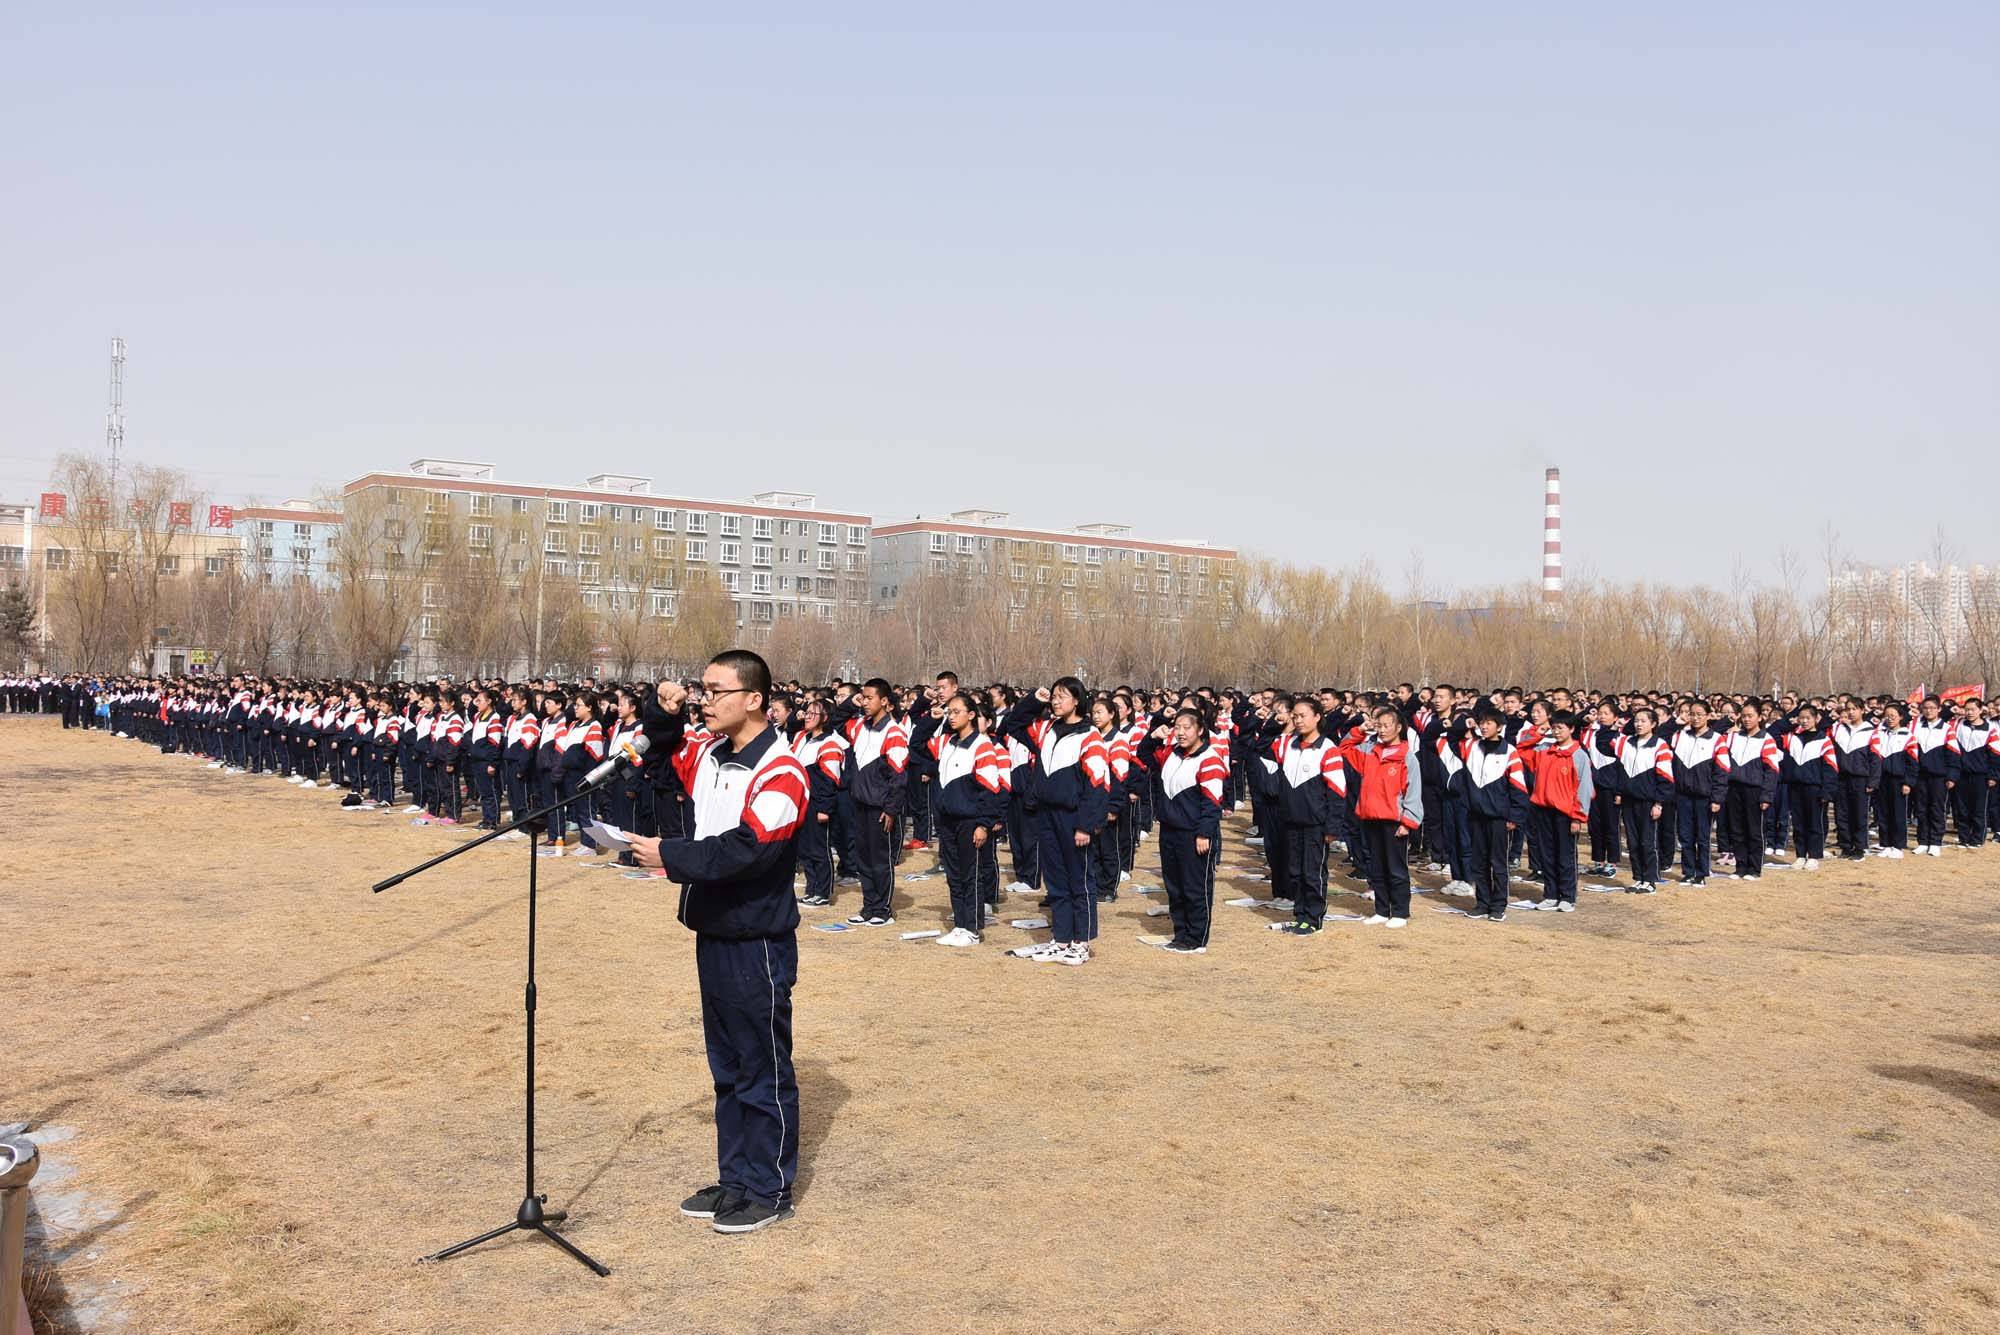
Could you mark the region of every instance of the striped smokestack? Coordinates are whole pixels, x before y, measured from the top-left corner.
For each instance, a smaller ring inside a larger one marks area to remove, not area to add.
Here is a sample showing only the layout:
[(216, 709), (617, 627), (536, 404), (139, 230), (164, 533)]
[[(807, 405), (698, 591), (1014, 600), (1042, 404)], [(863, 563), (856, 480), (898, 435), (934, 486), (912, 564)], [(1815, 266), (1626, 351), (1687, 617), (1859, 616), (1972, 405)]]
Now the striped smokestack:
[(1544, 603), (1561, 603), (1563, 596), (1563, 578), (1561, 548), (1561, 493), (1559, 469), (1551, 467), (1545, 473), (1544, 551), (1542, 588)]

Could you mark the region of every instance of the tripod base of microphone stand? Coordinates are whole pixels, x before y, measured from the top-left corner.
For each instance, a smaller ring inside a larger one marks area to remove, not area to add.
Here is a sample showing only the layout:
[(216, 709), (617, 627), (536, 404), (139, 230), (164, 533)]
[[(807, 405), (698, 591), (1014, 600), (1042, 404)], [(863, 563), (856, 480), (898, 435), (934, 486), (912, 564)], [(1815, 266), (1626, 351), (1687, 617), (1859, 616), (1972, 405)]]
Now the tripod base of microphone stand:
[(576, 1260), (601, 1277), (610, 1275), (610, 1270), (548, 1226), (567, 1219), (564, 1211), (545, 1211), (546, 1196), (532, 1195), (523, 1199), (514, 1221), (419, 1259), (427, 1263), (440, 1262), (474, 1247), (516, 1231), (538, 1232), (556, 1244)]

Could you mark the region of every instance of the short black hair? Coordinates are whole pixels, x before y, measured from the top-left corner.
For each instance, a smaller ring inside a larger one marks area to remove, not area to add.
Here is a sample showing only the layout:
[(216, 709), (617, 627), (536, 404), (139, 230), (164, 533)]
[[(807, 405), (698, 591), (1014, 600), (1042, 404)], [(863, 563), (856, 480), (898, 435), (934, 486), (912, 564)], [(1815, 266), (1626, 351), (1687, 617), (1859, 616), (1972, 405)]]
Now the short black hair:
[(759, 695), (764, 702), (768, 702), (771, 694), (771, 672), (768, 664), (762, 656), (748, 649), (734, 648), (719, 653), (710, 660), (710, 665), (724, 667), (736, 675), (742, 689)]

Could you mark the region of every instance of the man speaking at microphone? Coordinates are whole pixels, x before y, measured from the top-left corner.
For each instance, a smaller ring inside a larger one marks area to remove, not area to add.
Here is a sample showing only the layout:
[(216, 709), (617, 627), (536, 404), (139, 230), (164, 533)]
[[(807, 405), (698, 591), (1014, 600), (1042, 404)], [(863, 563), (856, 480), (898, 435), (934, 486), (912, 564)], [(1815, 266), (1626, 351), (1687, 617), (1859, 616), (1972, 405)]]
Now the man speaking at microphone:
[(791, 991), (797, 976), (797, 906), (794, 898), (795, 840), (807, 807), (808, 782), (804, 769), (765, 718), (771, 678), (767, 662), (752, 651), (730, 650), (716, 656), (703, 672), (701, 715), (712, 736), (684, 744), (686, 689), (664, 681), (656, 689), (658, 710), (647, 712), (690, 797), (694, 825), (692, 837), (631, 838), (639, 865), (661, 868), (681, 886), (678, 919), (694, 933), (705, 1042), (716, 1094), (718, 1181), (682, 1202), (682, 1214), (711, 1221), (717, 1233), (749, 1233), (792, 1217), (799, 1138), (799, 1101), (792, 1059)]

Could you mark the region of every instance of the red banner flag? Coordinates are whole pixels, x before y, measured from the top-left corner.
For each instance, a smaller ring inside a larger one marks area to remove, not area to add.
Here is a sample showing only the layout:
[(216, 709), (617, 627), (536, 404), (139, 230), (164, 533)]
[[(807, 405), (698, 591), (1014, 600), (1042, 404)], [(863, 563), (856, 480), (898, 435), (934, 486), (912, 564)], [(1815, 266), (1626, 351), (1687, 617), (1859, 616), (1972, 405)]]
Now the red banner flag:
[(233, 508), (225, 505), (210, 505), (208, 515), (208, 527), (228, 529), (233, 527)]
[(171, 502), (169, 509), (169, 520), (170, 526), (179, 527), (192, 527), (192, 503), (186, 502)]
[(1943, 689), (1939, 694), (1943, 703), (1950, 704), (1974, 698), (1985, 699), (1985, 688), (1983, 683), (1958, 685)]
[(40, 493), (40, 516), (47, 518), (62, 518), (66, 516), (66, 496), (61, 493)]

